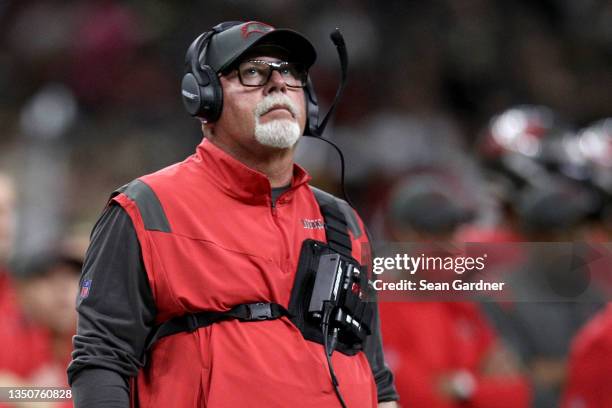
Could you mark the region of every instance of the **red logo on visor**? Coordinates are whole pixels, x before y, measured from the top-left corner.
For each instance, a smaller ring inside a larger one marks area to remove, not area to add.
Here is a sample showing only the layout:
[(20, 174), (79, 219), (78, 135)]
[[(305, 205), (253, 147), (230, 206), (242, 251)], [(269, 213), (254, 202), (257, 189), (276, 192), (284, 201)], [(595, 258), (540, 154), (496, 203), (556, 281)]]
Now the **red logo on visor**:
[(245, 24), (241, 29), (243, 38), (247, 38), (250, 34), (254, 33), (258, 33), (263, 34), (274, 30), (274, 27), (264, 23), (258, 22), (249, 22)]

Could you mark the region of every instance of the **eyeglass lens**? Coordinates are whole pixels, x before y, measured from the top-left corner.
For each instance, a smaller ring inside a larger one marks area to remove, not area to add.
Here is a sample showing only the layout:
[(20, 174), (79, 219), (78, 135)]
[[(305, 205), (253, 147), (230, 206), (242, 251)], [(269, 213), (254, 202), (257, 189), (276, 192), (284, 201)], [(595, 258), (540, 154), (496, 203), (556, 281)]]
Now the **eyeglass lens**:
[(238, 72), (241, 84), (245, 86), (264, 86), (269, 80), (274, 70), (278, 71), (283, 78), (286, 85), (290, 87), (297, 87), (301, 88), (306, 85), (307, 77), (307, 73), (305, 69), (301, 64), (285, 62), (273, 62), (252, 60), (241, 63), (238, 68)]

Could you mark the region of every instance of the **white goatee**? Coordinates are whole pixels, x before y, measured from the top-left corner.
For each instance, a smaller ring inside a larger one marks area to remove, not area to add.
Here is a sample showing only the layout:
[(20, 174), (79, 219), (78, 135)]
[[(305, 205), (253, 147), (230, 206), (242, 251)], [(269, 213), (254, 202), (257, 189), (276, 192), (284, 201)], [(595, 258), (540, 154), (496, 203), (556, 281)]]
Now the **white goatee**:
[[(261, 145), (282, 149), (290, 148), (296, 143), (300, 136), (300, 127), (297, 121), (297, 108), (291, 99), (283, 94), (270, 94), (257, 104), (255, 108), (255, 124), (254, 137)], [(279, 119), (271, 120), (265, 123), (260, 123), (260, 117), (269, 111), (274, 107), (279, 105), (288, 109), (292, 114), (295, 119)]]

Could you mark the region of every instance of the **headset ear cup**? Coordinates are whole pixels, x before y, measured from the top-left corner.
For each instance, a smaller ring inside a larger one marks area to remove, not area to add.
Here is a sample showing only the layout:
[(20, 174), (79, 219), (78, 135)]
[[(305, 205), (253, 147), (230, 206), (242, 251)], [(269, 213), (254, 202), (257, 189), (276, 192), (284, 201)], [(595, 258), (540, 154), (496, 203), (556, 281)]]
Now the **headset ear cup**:
[(215, 71), (208, 65), (202, 65), (199, 59), (200, 54), (205, 50), (209, 40), (212, 35), (234, 25), (239, 24), (236, 22), (230, 22), (215, 27), (210, 31), (200, 35), (189, 47), (186, 56), (186, 62), (187, 72), (184, 76), (181, 83), (181, 91), (183, 103), (186, 109), (190, 115), (199, 118), (208, 122), (214, 122), (220, 117), (223, 103), (223, 95), (220, 81)]
[(201, 98), (200, 87), (195, 77), (192, 73), (188, 73), (183, 76), (181, 87), (181, 94), (183, 103), (188, 113), (192, 116), (197, 116), (200, 110), (201, 102)]
[(318, 136), (319, 109), (318, 102), (312, 81), (309, 76), (305, 90), (306, 106), (307, 116), (307, 120), (305, 132), (305, 135), (314, 136)]
[(200, 105), (196, 116), (209, 122), (215, 122), (221, 115), (223, 104), (223, 94), (220, 81), (217, 75), (211, 67), (206, 65), (201, 68), (200, 74), (201, 80), (199, 85)]

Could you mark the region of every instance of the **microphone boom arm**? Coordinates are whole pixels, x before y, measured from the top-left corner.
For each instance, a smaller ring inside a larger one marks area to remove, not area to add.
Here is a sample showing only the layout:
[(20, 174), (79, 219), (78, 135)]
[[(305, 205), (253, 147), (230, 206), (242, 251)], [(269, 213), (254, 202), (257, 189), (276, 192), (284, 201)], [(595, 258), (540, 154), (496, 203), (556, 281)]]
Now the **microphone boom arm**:
[(316, 136), (321, 138), (331, 116), (334, 112), (338, 103), (341, 98), (346, 85), (348, 66), (348, 56), (344, 39), (339, 29), (337, 27), (329, 36), (336, 47), (340, 61), (341, 67), (341, 80), (335, 96), (331, 106), (320, 125), (317, 127)]

